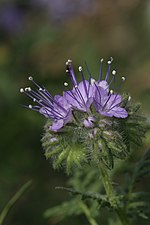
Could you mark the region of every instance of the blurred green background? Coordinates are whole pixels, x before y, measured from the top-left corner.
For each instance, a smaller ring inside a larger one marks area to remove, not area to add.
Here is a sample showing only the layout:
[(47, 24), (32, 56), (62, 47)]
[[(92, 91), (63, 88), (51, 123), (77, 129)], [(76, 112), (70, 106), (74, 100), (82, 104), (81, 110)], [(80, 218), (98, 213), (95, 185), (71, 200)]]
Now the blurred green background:
[[(68, 195), (55, 190), (53, 187), (64, 184), (67, 178), (62, 172), (53, 171), (49, 162), (45, 160), (40, 141), (43, 131), (43, 126), (45, 122), (45, 118), (36, 113), (22, 107), (21, 104), (29, 104), (29, 99), (19, 93), (20, 87), (29, 86), (28, 76), (32, 75), (37, 82), (44, 85), (53, 94), (62, 92), (63, 88), (63, 82), (68, 80), (65, 73), (65, 63), (68, 58), (72, 58), (75, 69), (86, 61), (92, 73), (96, 76), (98, 75), (100, 58), (108, 60), (111, 55), (114, 59), (113, 67), (118, 71), (118, 77), (126, 76), (126, 80), (123, 89), (130, 93), (133, 100), (142, 102), (144, 112), (150, 116), (150, 17), (150, 0), (118, 0), (114, 1), (110, 0), (78, 0), (74, 1), (64, 0), (0, 0), (0, 110), (1, 114), (0, 118), (1, 130), (0, 136), (1, 140), (0, 175), (0, 211), (14, 193), (28, 180), (33, 179), (33, 184), (31, 189), (20, 200), (11, 211), (4, 224), (13, 225), (41, 225), (56, 224), (43, 219), (43, 214), (46, 209), (59, 203), (68, 197)], [(60, 224), (83, 224), (83, 218), (72, 218)], [(150, 142), (150, 138), (148, 136), (145, 142), (146, 146)]]

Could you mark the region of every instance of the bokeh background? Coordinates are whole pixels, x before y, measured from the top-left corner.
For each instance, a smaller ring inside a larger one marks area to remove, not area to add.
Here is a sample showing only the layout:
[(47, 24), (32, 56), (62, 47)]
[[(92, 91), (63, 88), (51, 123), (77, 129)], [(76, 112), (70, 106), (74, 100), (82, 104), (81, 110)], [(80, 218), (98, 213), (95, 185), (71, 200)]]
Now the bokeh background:
[[(92, 74), (98, 76), (100, 58), (104, 58), (106, 62), (111, 55), (114, 59), (113, 68), (117, 69), (118, 77), (126, 76), (126, 80), (123, 89), (129, 92), (134, 100), (142, 102), (143, 110), (148, 117), (150, 116), (150, 8), (150, 0), (118, 0), (114, 1), (110, 0), (76, 0), (72, 1), (66, 0), (0, 0), (0, 113), (1, 111), (0, 120), (0, 149), (1, 153), (0, 158), (0, 211), (18, 189), (27, 181), (32, 179), (33, 183), (32, 187), (20, 200), (11, 211), (5, 222), (8, 225), (41, 225), (56, 224), (43, 218), (43, 214), (46, 209), (59, 203), (67, 198), (67, 194), (62, 193), (54, 189), (55, 186), (59, 186), (64, 184), (67, 178), (62, 172), (53, 171), (49, 162), (45, 160), (40, 140), (43, 132), (43, 126), (45, 122), (45, 118), (38, 114), (22, 107), (21, 104), (29, 104), (29, 99), (19, 93), (20, 87), (29, 86), (28, 76), (32, 75), (37, 82), (44, 85), (53, 94), (62, 92), (63, 88), (63, 82), (68, 80), (65, 71), (65, 63), (68, 58), (71, 58), (76, 71), (78, 66), (87, 62)], [(59, 224), (82, 224), (82, 218), (73, 218)], [(147, 135), (145, 142), (145, 147), (150, 143), (150, 139)]]

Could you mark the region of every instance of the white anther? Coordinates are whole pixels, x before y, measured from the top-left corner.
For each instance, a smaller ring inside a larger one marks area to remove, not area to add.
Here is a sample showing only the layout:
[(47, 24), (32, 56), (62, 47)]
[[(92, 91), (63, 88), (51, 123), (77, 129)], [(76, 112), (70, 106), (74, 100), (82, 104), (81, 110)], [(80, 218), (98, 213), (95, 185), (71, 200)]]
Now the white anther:
[(27, 106), (31, 109), (32, 109), (32, 105)]
[(105, 60), (103, 58), (99, 61), (103, 62)]
[(66, 82), (64, 82), (64, 86), (68, 86), (68, 83)]
[(25, 91), (31, 91), (31, 87), (27, 87), (26, 86)]
[(42, 91), (42, 88), (39, 88), (39, 91)]
[(129, 102), (131, 100), (131, 96), (129, 96), (128, 99)]
[(108, 64), (111, 64), (112, 61), (108, 60), (110, 61), (107, 61)]
[(113, 94), (113, 90), (110, 90), (110, 94)]
[(76, 88), (79, 86), (77, 85), (73, 86)]
[(72, 60), (68, 59), (68, 63), (72, 63)]
[(112, 62), (113, 61), (113, 57), (110, 57), (110, 61)]
[(82, 66), (78, 66), (80, 67), (78, 68), (81, 73), (82, 70)]
[(33, 102), (36, 102), (36, 99), (34, 97)]
[(66, 63), (66, 65), (68, 65), (72, 63), (72, 60), (68, 59)]
[(66, 70), (66, 73), (70, 72), (68, 71), (70, 70)]
[(120, 78), (124, 81), (125, 81), (125, 77)]
[(117, 71), (116, 73), (116, 70), (113, 70), (112, 73), (112, 75), (116, 75)]
[(91, 85), (93, 86), (95, 82), (95, 79), (91, 78)]
[(23, 93), (24, 91), (24, 89), (22, 88), (20, 88), (20, 93)]
[(31, 81), (33, 81), (33, 77), (31, 76), (27, 78)]

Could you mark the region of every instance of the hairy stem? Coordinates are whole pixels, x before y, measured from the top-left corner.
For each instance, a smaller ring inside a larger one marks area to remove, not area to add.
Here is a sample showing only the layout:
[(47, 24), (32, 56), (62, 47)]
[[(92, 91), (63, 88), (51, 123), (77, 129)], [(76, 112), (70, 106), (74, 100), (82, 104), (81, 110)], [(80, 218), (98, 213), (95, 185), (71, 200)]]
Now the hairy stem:
[(85, 215), (87, 219), (91, 225), (99, 225), (97, 223), (92, 216), (90, 211), (86, 205), (87, 204), (84, 204), (81, 200), (80, 205), (80, 206)]
[(103, 165), (101, 165), (99, 166), (102, 180), (107, 196), (109, 200), (109, 202), (111, 206), (115, 211), (119, 218), (122, 224), (123, 225), (131, 225), (127, 217), (124, 212), (118, 205), (115, 191), (112, 185), (111, 180), (106, 167)]

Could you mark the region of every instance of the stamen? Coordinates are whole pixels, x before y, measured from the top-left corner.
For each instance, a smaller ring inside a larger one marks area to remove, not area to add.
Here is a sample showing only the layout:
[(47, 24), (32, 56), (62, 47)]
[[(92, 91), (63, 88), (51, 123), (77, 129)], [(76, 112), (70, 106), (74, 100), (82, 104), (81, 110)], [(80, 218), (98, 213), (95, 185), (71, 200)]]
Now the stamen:
[(66, 63), (66, 65), (70, 65), (72, 62), (72, 60), (68, 59)]
[(32, 109), (32, 105), (27, 106), (31, 109)]
[(71, 64), (72, 61), (70, 60), (69, 59), (66, 63), (67, 67), (66, 71), (70, 76), (71, 82), (73, 86), (77, 85), (77, 81), (75, 76), (74, 71)]
[(111, 56), (110, 59), (107, 63), (108, 63), (108, 69), (106, 74), (105, 81), (109, 82), (108, 81), (110, 72), (111, 65), (113, 61), (113, 58)]
[(64, 86), (68, 86), (68, 83), (66, 82), (64, 82)]
[(131, 96), (129, 96), (128, 99), (129, 102), (131, 100)]
[(72, 63), (72, 60), (68, 59), (68, 63)]
[(116, 70), (113, 70), (112, 73), (112, 75), (116, 75), (117, 71), (116, 73)]
[(92, 78), (92, 75), (90, 71), (86, 62), (85, 61), (85, 65), (90, 78), (89, 79), (89, 83)]
[(117, 70), (113, 70), (112, 73), (113, 76), (112, 77), (111, 82), (110, 80), (109, 87), (111, 85), (114, 80), (113, 90), (114, 88), (115, 90), (115, 76), (117, 72), (115, 71)]
[(79, 66), (78, 70), (79, 68), (79, 72), (81, 72), (83, 70), (82, 66)]
[(27, 78), (31, 81), (33, 81), (33, 77), (31, 76)]
[(125, 77), (120, 78), (123, 80), (121, 81), (125, 81)]
[(91, 85), (93, 86), (96, 81), (94, 80), (96, 79), (91, 78)]
[[(78, 66), (80, 67), (78, 68), (81, 73), (82, 77), (82, 79), (85, 91), (87, 97), (88, 99), (88, 93), (89, 95), (87, 88), (87, 87), (84, 76), (83, 71), (82, 73), (83, 69), (82, 66)], [(89, 89), (89, 88), (88, 87), (88, 89)], [(81, 95), (82, 95), (82, 94), (81, 93)], [(84, 100), (84, 102), (85, 102), (85, 101)]]
[(23, 93), (24, 91), (24, 89), (22, 88), (20, 88), (20, 93)]
[(113, 94), (113, 90), (110, 90), (110, 94), (112, 95)]
[(102, 79), (102, 66), (104, 59), (103, 58), (99, 61), (101, 62), (100, 65), (100, 69), (98, 82), (100, 82)]
[(27, 87), (26, 86), (25, 91), (29, 91), (30, 92), (31, 91), (31, 87)]

